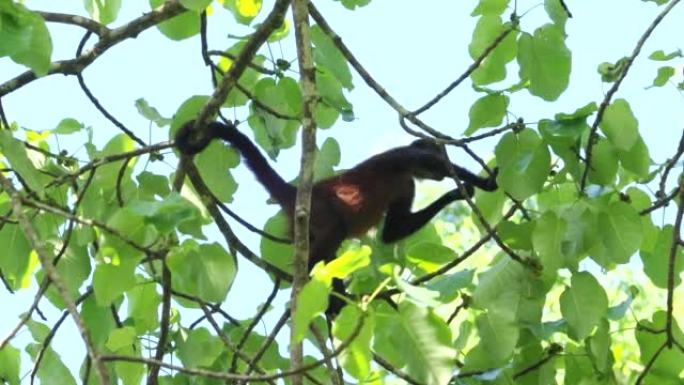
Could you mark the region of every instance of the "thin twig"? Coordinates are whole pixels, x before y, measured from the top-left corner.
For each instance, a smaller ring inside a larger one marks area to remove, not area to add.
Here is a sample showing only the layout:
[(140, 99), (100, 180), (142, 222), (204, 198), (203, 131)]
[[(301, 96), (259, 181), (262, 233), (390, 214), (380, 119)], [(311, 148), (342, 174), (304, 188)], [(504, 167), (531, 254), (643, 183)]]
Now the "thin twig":
[(625, 61), (624, 67), (615, 82), (606, 94), (598, 109), (596, 116), (591, 128), (585, 156), (586, 160), (586, 166), (582, 175), (580, 185), (580, 191), (584, 191), (586, 184), (592, 158), (594, 144), (598, 136), (597, 129), (602, 120), (606, 109), (609, 105), (615, 93), (616, 93), (634, 61), (639, 54), (646, 41), (658, 25), (671, 10), (678, 4), (680, 0), (672, 0), (658, 16), (653, 21), (641, 37), (638, 42), (631, 55)]
[[(90, 49), (82, 55), (75, 59), (52, 62), (46, 76), (55, 74), (74, 75), (78, 73), (91, 64), (105, 52), (112, 47), (127, 39), (137, 37), (139, 33), (173, 17), (187, 10), (177, 0), (167, 0), (163, 5), (141, 16), (118, 28), (109, 31)], [(0, 97), (1, 97), (38, 79), (38, 76), (31, 69), (1, 84), (0, 85)]]

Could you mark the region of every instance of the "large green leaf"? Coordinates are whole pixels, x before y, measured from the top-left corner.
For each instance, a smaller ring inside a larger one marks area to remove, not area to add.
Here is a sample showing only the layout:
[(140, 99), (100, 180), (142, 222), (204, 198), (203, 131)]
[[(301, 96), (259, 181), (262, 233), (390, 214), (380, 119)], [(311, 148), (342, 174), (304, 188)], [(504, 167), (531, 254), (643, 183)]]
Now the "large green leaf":
[(451, 344), (451, 333), (446, 323), (431, 310), (427, 308), (415, 305), (408, 301), (400, 303), (399, 312), (400, 317), (397, 326), (401, 331), (403, 343), (401, 349), (407, 364), (407, 373), (421, 383), (426, 384), (447, 384), (455, 367), (455, 352)]
[(581, 340), (590, 335), (595, 326), (597, 326), (600, 320), (606, 313), (608, 306), (608, 300), (603, 288), (598, 282), (594, 276), (587, 272), (579, 272), (574, 274), (571, 279), (571, 286), (566, 288), (560, 297), (560, 308), (564, 319), (568, 324), (570, 331), (569, 336), (577, 341)]
[(464, 134), (470, 136), (480, 128), (487, 127), (493, 127), (501, 124), (506, 113), (509, 101), (509, 97), (502, 94), (489, 94), (477, 100), (471, 107), (469, 113), (470, 123)]
[(536, 132), (529, 129), (525, 129), (518, 133), (507, 133), (500, 141), (495, 150), (499, 172), (497, 179), (498, 184), (517, 199), (523, 200), (540, 191), (547, 179), (551, 168), (551, 160), (548, 148)]
[(19, 375), (21, 362), (20, 351), (9, 344), (8, 344), (0, 350), (0, 377), (10, 385), (20, 385), (20, 380)]
[[(665, 330), (667, 317), (665, 311), (656, 311), (652, 317), (652, 321), (646, 320), (640, 320), (638, 323), (646, 328), (636, 328), (635, 331), (636, 340), (639, 346), (640, 351), (639, 360), (644, 365), (652, 365), (645, 378), (647, 384), (675, 384), (681, 380), (681, 373), (684, 368), (684, 354), (681, 350), (677, 349), (666, 348), (661, 351), (661, 347), (666, 343), (667, 333), (652, 333), (651, 330)], [(676, 318), (672, 322), (673, 337), (677, 341), (684, 339), (684, 335), (678, 325)], [(655, 354), (659, 356), (654, 359)]]
[(189, 331), (186, 338), (179, 343), (178, 348), (178, 356), (184, 366), (189, 368), (208, 367), (218, 358), (223, 349), (223, 344), (219, 338), (213, 335), (205, 328), (197, 328)]
[(629, 151), (637, 142), (639, 138), (638, 123), (632, 111), (628, 102), (624, 99), (617, 99), (606, 108), (602, 119), (599, 126), (602, 131), (616, 148), (623, 151)]
[(328, 298), (331, 290), (330, 283), (315, 278), (308, 281), (304, 286), (299, 294), (297, 311), (293, 316), (293, 339), (298, 342), (303, 340), (306, 335), (310, 324), (313, 319), (327, 309), (328, 305)]
[(637, 211), (630, 205), (626, 203), (618, 201), (611, 204), (599, 213), (598, 220), (599, 229), (602, 231), (601, 238), (605, 248), (605, 253), (611, 261), (617, 264), (627, 263), (632, 255), (636, 252), (641, 244), (642, 234), (642, 228), (641, 219)]
[(197, 296), (208, 302), (220, 302), (224, 300), (237, 272), (237, 268), (234, 257), (225, 251), (223, 247), (216, 243), (208, 244), (199, 244), (193, 240), (186, 240), (178, 247), (173, 248), (169, 253), (167, 261), (169, 269), (171, 270), (173, 287), (184, 293)]
[(600, 137), (594, 146), (592, 154), (591, 163), (588, 176), (590, 182), (599, 185), (609, 185), (613, 183), (617, 174), (618, 168), (618, 155), (613, 145), (608, 141)]
[(38, 260), (37, 255), (32, 255), (32, 249), (19, 225), (9, 224), (6, 223), (0, 230), (0, 243), (3, 247), (3, 251), (0, 255), (0, 268), (3, 272), (3, 276), (13, 289), (26, 288), (29, 286), (31, 277), (34, 271), (38, 266)]
[(0, 152), (7, 160), (17, 174), (21, 177), (23, 182), (34, 192), (42, 196), (44, 191), (44, 187), (47, 183), (47, 179), (35, 166), (29, 157), (26, 149), (23, 143), (12, 136), (12, 132), (8, 130), (2, 130), (0, 133)]
[(159, 322), (156, 310), (161, 302), (161, 296), (157, 292), (156, 283), (153, 281), (146, 281), (142, 276), (137, 276), (137, 285), (126, 293), (126, 297), (128, 301), (127, 305), (128, 316), (133, 322), (136, 332), (140, 334), (150, 331), (154, 331), (159, 326)]
[(563, 255), (562, 246), (566, 232), (567, 225), (564, 219), (557, 216), (554, 212), (548, 211), (537, 220), (532, 237), (532, 242), (536, 251), (542, 262), (545, 274), (555, 274), (556, 270), (563, 265)]
[[(164, 35), (173, 40), (182, 40), (194, 36), (200, 32), (200, 19), (198, 11), (189, 10), (161, 23), (157, 24), (157, 27)], [(149, 0), (151, 8), (156, 8), (160, 6), (164, 3), (164, 0)]]
[(354, 339), (349, 345), (341, 354), (339, 358), (342, 366), (345, 370), (356, 379), (361, 380), (367, 377), (370, 371), (370, 364), (372, 360), (371, 341), (373, 336), (374, 318), (368, 315), (362, 319), (363, 315), (356, 306), (345, 306), (337, 317), (333, 326), (333, 336), (341, 342), (347, 342), (357, 328), (359, 322), (363, 322), (360, 329)]
[[(656, 240), (652, 251), (641, 250), (640, 255), (642, 261), (644, 265), (644, 271), (654, 285), (663, 289), (667, 288), (669, 263), (670, 257), (672, 250), (673, 234), (674, 230), (672, 225), (665, 225), (656, 235)], [(680, 247), (678, 247), (675, 254), (674, 275), (674, 283), (676, 288), (681, 282), (680, 274), (684, 269), (684, 253)]]
[(314, 55), (315, 63), (328, 69), (333, 76), (340, 82), (343, 87), (349, 90), (353, 89), (352, 76), (345, 58), (337, 48), (329, 37), (316, 25), (311, 28), (311, 40), (315, 46)]
[(472, 40), (468, 48), (471, 58), (476, 59), (487, 49), (492, 45), (502, 32), (508, 29), (512, 30), (508, 34), (488, 55), (476, 70), (472, 73), (471, 77), (474, 83), (478, 85), (490, 84), (499, 81), (504, 80), (506, 76), (506, 64), (515, 58), (517, 50), (516, 39), (518, 32), (508, 23), (503, 23), (500, 16), (495, 13), (486, 13), (479, 19), (472, 36)]
[(535, 30), (534, 35), (523, 32), (518, 41), (518, 63), (520, 67), (520, 78), (528, 81), (528, 88), (531, 94), (538, 96), (548, 101), (556, 100), (568, 86), (571, 67), (571, 53), (565, 44), (565, 35), (561, 28), (553, 24), (547, 24)]
[[(49, 345), (43, 352), (42, 360), (40, 365), (37, 369), (37, 377), (40, 381), (40, 385), (76, 385), (76, 381), (66, 365), (63, 362), (61, 358)], [(35, 360), (43, 345), (38, 343), (31, 343), (26, 346), (26, 352)]]

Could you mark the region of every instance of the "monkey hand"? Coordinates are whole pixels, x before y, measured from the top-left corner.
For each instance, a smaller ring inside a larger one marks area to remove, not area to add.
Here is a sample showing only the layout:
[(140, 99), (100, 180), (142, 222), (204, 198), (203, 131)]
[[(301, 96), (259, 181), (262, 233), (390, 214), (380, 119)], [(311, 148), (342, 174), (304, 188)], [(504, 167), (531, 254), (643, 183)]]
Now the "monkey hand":
[(496, 179), (498, 175), (499, 171), (499, 167), (497, 165), (490, 174), (487, 183), (486, 188), (483, 189), (486, 191), (493, 191), (497, 190), (498, 186)]

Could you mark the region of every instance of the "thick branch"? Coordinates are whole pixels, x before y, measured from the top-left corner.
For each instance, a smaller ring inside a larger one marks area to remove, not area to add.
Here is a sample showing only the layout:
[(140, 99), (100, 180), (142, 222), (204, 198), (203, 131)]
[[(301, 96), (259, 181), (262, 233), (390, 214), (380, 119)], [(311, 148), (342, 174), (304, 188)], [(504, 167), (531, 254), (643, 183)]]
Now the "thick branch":
[[(293, 9), (294, 25), (300, 74), (300, 84), (302, 91), (302, 152), (294, 214), (294, 241), (295, 251), (293, 259), (293, 280), (290, 305), (292, 319), (295, 320), (299, 305), (299, 295), (308, 278), (308, 266), (310, 247), (310, 230), (311, 198), (313, 183), (313, 173), (316, 151), (316, 125), (313, 116), (316, 101), (315, 78), (315, 71), (310, 36), (310, 28), (307, 8), (309, 4), (309, 0), (293, 0)], [(290, 354), (291, 364), (294, 369), (303, 365), (303, 346), (301, 341), (296, 338), (293, 326), (290, 344)], [(292, 378), (293, 385), (301, 385), (303, 380), (302, 375), (297, 375)]]

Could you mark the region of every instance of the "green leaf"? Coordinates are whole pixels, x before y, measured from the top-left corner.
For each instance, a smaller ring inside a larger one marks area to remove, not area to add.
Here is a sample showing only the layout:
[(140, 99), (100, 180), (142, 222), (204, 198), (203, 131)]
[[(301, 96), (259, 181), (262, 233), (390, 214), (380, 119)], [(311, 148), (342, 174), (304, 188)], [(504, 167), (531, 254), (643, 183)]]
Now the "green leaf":
[(557, 269), (562, 266), (563, 258), (562, 246), (567, 229), (567, 224), (564, 219), (560, 218), (552, 211), (546, 211), (536, 222), (532, 236), (532, 241), (534, 248), (541, 260), (544, 274), (548, 274), (555, 275)]
[(316, 161), (314, 165), (314, 180), (318, 181), (330, 177), (331, 177), (335, 174), (334, 167), (340, 164), (341, 156), (339, 143), (333, 138), (329, 136), (325, 141), (316, 155)]
[(113, 318), (111, 312), (111, 308), (109, 304), (102, 306), (97, 305), (96, 300), (92, 295), (86, 298), (81, 307), (81, 314), (84, 322), (95, 345), (99, 349), (104, 349), (106, 343), (113, 329), (118, 327)]
[(158, 127), (162, 127), (171, 124), (171, 119), (163, 117), (158, 111), (155, 107), (150, 106), (148, 102), (144, 98), (140, 98), (135, 101), (135, 106), (139, 114), (145, 118), (155, 123)]
[(633, 301), (638, 293), (638, 289), (635, 287), (631, 287), (631, 288), (626, 299), (620, 303), (609, 308), (607, 314), (607, 318), (611, 320), (619, 320), (623, 318), (627, 313)]
[(34, 13), (30, 13), (31, 17), (29, 18), (30, 26), (29, 41), (27, 46), (20, 46), (11, 56), (12, 60), (17, 63), (26, 65), (39, 76), (47, 74), (51, 64), (51, 56), (53, 48), (50, 34), (42, 17)]
[(352, 105), (346, 99), (343, 93), (342, 84), (334, 75), (332, 72), (325, 67), (318, 65), (316, 73), (316, 84), (317, 90), (323, 101), (329, 106), (340, 112), (348, 111), (352, 111)]
[(154, 174), (148, 171), (144, 171), (136, 176), (141, 191), (149, 195), (147, 198), (151, 199), (156, 195), (163, 198), (169, 195), (171, 191), (168, 178), (166, 176)]
[[(294, 120), (286, 120), (278, 118), (267, 112), (258, 108), (251, 104), (250, 109), (252, 113), (248, 120), (250, 127), (254, 130), (255, 140), (272, 158), (276, 158), (280, 149), (292, 147), (296, 140), (296, 134), (301, 122)], [(301, 115), (301, 94), (298, 83), (293, 78), (285, 77), (276, 82), (273, 78), (264, 78), (258, 81), (254, 89), (254, 96), (264, 104), (276, 111), (295, 117)]]
[(518, 41), (518, 63), (520, 67), (520, 78), (528, 80), (528, 88), (531, 94), (548, 101), (556, 100), (568, 86), (571, 64), (571, 53), (565, 44), (565, 35), (561, 28), (552, 24), (547, 24), (535, 30), (534, 35), (523, 33)]
[(365, 245), (360, 247), (352, 247), (346, 250), (338, 257), (326, 264), (323, 269), (319, 271), (315, 271), (315, 276), (320, 277), (327, 282), (333, 278), (344, 279), (351, 275), (354, 272), (370, 264), (371, 248)]
[(193, 240), (186, 240), (178, 247), (173, 248), (170, 252), (167, 261), (172, 274), (173, 287), (184, 293), (197, 296), (208, 302), (219, 302), (223, 301), (236, 275), (237, 269), (234, 257), (227, 253), (218, 243), (206, 244), (199, 244)]
[(602, 318), (595, 333), (587, 339), (588, 349), (597, 370), (602, 373), (608, 373), (612, 374), (612, 366), (614, 362), (613, 354), (611, 350), (611, 345), (610, 326), (608, 320)]
[(138, 260), (123, 259), (125, 260), (119, 260), (115, 263), (101, 263), (96, 266), (93, 277), (93, 287), (98, 306), (106, 306), (110, 304), (125, 292), (133, 288), (136, 283), (134, 273), (138, 264)]
[(237, 22), (245, 25), (249, 25), (253, 19), (257, 16), (260, 11), (262, 7), (262, 0), (227, 0), (223, 2), (223, 7), (231, 11)]
[(464, 134), (469, 137), (480, 128), (487, 127), (494, 127), (501, 124), (508, 108), (509, 100), (508, 96), (501, 94), (489, 94), (477, 100), (471, 107), (469, 113), (470, 123)]
[(233, 199), (233, 195), (237, 190), (238, 186), (229, 170), (236, 167), (240, 161), (240, 156), (236, 150), (229, 147), (221, 141), (214, 140), (206, 149), (195, 156), (195, 163), (200, 172), (201, 177), (212, 192), (221, 202), (231, 202)]
[(470, 56), (475, 60), (481, 56), (496, 40), (505, 30), (510, 30), (505, 38), (491, 51), (480, 65), (471, 75), (474, 84), (479, 85), (491, 84), (506, 79), (506, 64), (513, 60), (516, 56), (517, 50), (516, 38), (519, 33), (508, 23), (504, 24), (498, 15), (488, 14), (480, 18), (473, 33), (471, 42), (468, 48)]
[(618, 201), (612, 203), (604, 210), (599, 213), (598, 224), (601, 231), (601, 238), (607, 254), (611, 261), (618, 264), (627, 263), (632, 255), (637, 251), (641, 243), (642, 235), (642, 228), (641, 219), (636, 211), (630, 204)]
[[(90, 275), (91, 269), (90, 258), (86, 247), (77, 245), (74, 241), (69, 244), (56, 267), (57, 271), (62, 278), (69, 293), (74, 301), (79, 295), (79, 289)], [(51, 286), (46, 293), (50, 301), (57, 307), (61, 309), (65, 307), (63, 300), (55, 288)]]
[[(293, 245), (280, 242), (276, 242), (265, 237), (261, 237), (260, 250), (261, 256), (268, 262), (286, 272), (291, 272), (292, 268), (291, 264), (293, 252)], [(268, 219), (263, 229), (266, 233), (285, 239), (291, 239), (292, 235), (289, 229), (290, 220), (281, 210), (275, 215)]]
[(508, 293), (515, 293), (519, 294), (522, 289), (523, 280), (528, 279), (521, 264), (513, 261), (509, 258), (502, 258), (486, 271), (478, 275), (478, 284), (473, 294), (473, 305), (479, 308), (489, 308), (496, 307), (497, 299), (508, 295)]
[(618, 169), (618, 155), (616, 150), (611, 143), (603, 138), (599, 138), (599, 140), (595, 143), (592, 154), (591, 163), (588, 176), (590, 182), (599, 185), (611, 185), (615, 180)]
[[(157, 27), (161, 33), (173, 40), (179, 41), (196, 35), (200, 32), (200, 21), (199, 12), (190, 10), (158, 24)], [(150, 6), (154, 9), (162, 5), (166, 0), (149, 0)]]
[[(43, 353), (41, 363), (37, 371), (37, 377), (40, 381), (40, 385), (76, 385), (76, 382), (74, 378), (67, 367), (65, 366), (60, 357), (51, 347), (47, 347)], [(31, 356), (34, 361), (37, 357), (38, 353), (42, 348), (42, 344), (31, 343), (27, 345), (25, 351)]]
[(420, 383), (427, 384), (445, 384), (449, 381), (455, 367), (455, 351), (452, 347), (451, 340), (451, 333), (445, 322), (430, 309), (415, 305), (408, 301), (404, 301), (399, 306), (399, 319), (395, 331), (400, 342), (401, 353), (405, 358), (407, 366), (406, 370), (409, 375)]
[(478, 4), (471, 14), (471, 16), (484, 15), (501, 15), (505, 11), (509, 4), (510, 0), (480, 0)]
[(61, 120), (57, 127), (53, 129), (53, 133), (58, 134), (63, 134), (65, 135), (77, 132), (81, 130), (85, 127), (83, 123), (71, 118), (66, 118)]
[(32, 254), (32, 248), (19, 225), (6, 223), (0, 230), (0, 244), (3, 248), (3, 252), (0, 255), (0, 269), (2, 270), (3, 276), (13, 289), (28, 288), (31, 282), (31, 276), (39, 264), (37, 255)]
[(0, 349), (0, 377), (10, 385), (20, 385), (20, 380), (19, 375), (21, 363), (20, 351), (9, 344)]
[[(141, 358), (141, 353), (140, 344), (137, 340), (137, 336), (134, 328), (126, 326), (121, 328), (117, 328), (112, 330), (106, 343), (108, 349), (116, 354)], [(143, 364), (139, 363), (125, 362), (116, 362), (114, 366), (117, 375), (122, 379), (123, 385), (135, 385), (139, 384), (145, 372), (145, 368)]]
[(648, 178), (649, 174), (649, 170), (652, 162), (650, 156), (649, 150), (641, 136), (640, 135), (636, 142), (629, 151), (617, 151), (617, 155), (621, 165), (625, 169), (635, 174), (639, 178)]
[(293, 339), (296, 343), (302, 341), (306, 335), (310, 324), (312, 320), (327, 309), (328, 305), (328, 300), (331, 290), (330, 283), (326, 283), (322, 280), (314, 278), (308, 281), (301, 290), (299, 294), (297, 309), (293, 316)]
[[(87, 11), (92, 18), (101, 23), (106, 25), (116, 20), (121, 7), (121, 0), (84, 0), (84, 5)], [(153, 9), (160, 5), (153, 5)]]
[(662, 50), (658, 50), (654, 51), (650, 56), (649, 54), (649, 59), (656, 61), (668, 61), (673, 59), (676, 58), (684, 57), (682, 53), (681, 49), (678, 49), (668, 54), (667, 54)]
[(345, 350), (341, 353), (339, 358), (342, 366), (350, 375), (359, 380), (365, 379), (368, 375), (370, 371), (370, 363), (372, 360), (371, 341), (373, 336), (374, 321), (374, 317), (365, 317), (356, 306), (345, 306), (335, 320), (333, 327), (333, 336), (339, 341), (348, 341), (352, 334), (357, 328), (359, 322), (362, 322), (361, 328), (354, 339)]
[(532, 237), (534, 226), (534, 222), (529, 222), (515, 223), (508, 220), (503, 220), (497, 227), (497, 233), (502, 241), (511, 248), (522, 250), (532, 250)]
[(24, 183), (34, 192), (41, 196), (43, 195), (45, 186), (47, 182), (44, 175), (39, 172), (32, 162), (27, 153), (27, 150), (22, 142), (14, 138), (9, 130), (2, 130), (0, 133), (0, 151), (7, 160), (15, 172), (20, 175)]
[(185, 367), (190, 368), (210, 367), (219, 356), (223, 349), (223, 345), (221, 341), (218, 337), (214, 336), (206, 329), (201, 327), (189, 331), (185, 340), (181, 341), (178, 345), (178, 356)]
[(0, 5), (0, 19), (3, 21), (0, 24), (0, 57), (5, 56), (10, 56), (30, 48), (32, 35), (32, 17), (31, 12), (22, 5), (12, 1), (3, 1)]
[[(240, 86), (253, 94), (256, 85), (262, 74), (253, 68), (248, 66), (241, 75), (239, 81)], [(229, 93), (223, 104), (224, 107), (233, 107), (246, 105), (250, 99), (239, 88), (235, 87)], [(240, 40), (229, 48), (226, 52), (236, 58), (241, 53), (247, 41)], [(228, 73), (234, 62), (229, 57), (221, 56), (218, 63), (219, 68), (225, 73)], [(252, 63), (256, 65), (263, 65), (265, 61), (265, 57), (261, 55), (255, 55), (252, 59)], [(223, 74), (216, 70), (216, 76), (222, 80)], [(256, 109), (261, 107), (252, 106)]]
[(652, 84), (652, 87), (661, 87), (665, 85), (675, 73), (675, 68), (670, 66), (665, 66), (658, 68), (657, 74)]
[(185, 222), (195, 220), (199, 217), (199, 212), (195, 206), (190, 202), (177, 193), (172, 193), (160, 201), (140, 201), (138, 200), (130, 202), (127, 207), (131, 212), (144, 218), (145, 223), (152, 224), (160, 233), (165, 234), (171, 233), (179, 226)]
[[(663, 289), (667, 288), (669, 263), (670, 257), (672, 251), (673, 233), (673, 225), (666, 225), (658, 232), (653, 251), (641, 251), (640, 256), (644, 266), (644, 272), (655, 286)], [(681, 248), (678, 248), (675, 256), (674, 275), (674, 286), (677, 287), (681, 282), (680, 274), (684, 268), (684, 253)]]
[(517, 325), (516, 315), (519, 303), (519, 293), (508, 292), (504, 293), (493, 302), (487, 312), (480, 315), (475, 319), (480, 338), (480, 343), (467, 354), (463, 370), (484, 369), (495, 368), (505, 365), (511, 358), (519, 337), (519, 329)]
[(407, 259), (410, 263), (414, 264), (422, 270), (429, 273), (435, 271), (444, 264), (451, 261), (456, 258), (456, 253), (450, 248), (439, 243), (427, 242), (423, 242), (412, 245), (406, 249), (406, 255)]
[(562, 6), (561, 1), (557, 0), (544, 0), (544, 7), (546, 12), (555, 25), (557, 25), (564, 30), (566, 23), (568, 19), (568, 14), (566, 10)]
[(454, 273), (439, 276), (424, 286), (428, 289), (440, 293), (439, 301), (445, 303), (451, 302), (456, 299), (460, 290), (466, 287), (472, 283), (475, 271), (474, 269), (467, 269)]
[(571, 279), (571, 286), (566, 288), (560, 297), (560, 306), (563, 317), (568, 324), (570, 331), (569, 336), (575, 340), (579, 341), (590, 335), (594, 327), (597, 326), (600, 320), (606, 313), (608, 305), (607, 297), (603, 288), (598, 282), (594, 276), (587, 272), (574, 273)]
[[(661, 348), (667, 344), (666, 339), (667, 333), (653, 333), (649, 330), (665, 330), (667, 317), (665, 311), (658, 311), (653, 314), (652, 321), (646, 320), (639, 320), (639, 324), (646, 328), (636, 328), (635, 331), (636, 340), (639, 346), (640, 354), (638, 358), (642, 365), (650, 365), (650, 369), (644, 377), (644, 383), (651, 384), (666, 384), (670, 383), (675, 384), (682, 379), (680, 374), (684, 368), (684, 354), (680, 349)], [(672, 332), (673, 338), (677, 341), (681, 341), (684, 337), (676, 319), (672, 319)]]
[(638, 123), (628, 103), (625, 99), (617, 99), (607, 107), (599, 126), (601, 130), (608, 138), (613, 145), (619, 150), (628, 151), (635, 145), (639, 137), (638, 127)]
[(352, 76), (346, 59), (338, 49), (333, 42), (321, 29), (318, 25), (311, 26), (311, 40), (315, 46), (314, 55), (314, 59), (316, 64), (324, 67), (329, 70), (332, 75), (340, 82), (343, 87), (349, 90), (353, 89)]
[(130, 327), (123, 327), (115, 329), (111, 332), (106, 344), (107, 349), (113, 351), (117, 351), (124, 348), (130, 346), (135, 343), (136, 337), (136, 332), (134, 328)]
[(145, 281), (141, 276), (137, 277), (138, 284), (126, 293), (126, 297), (128, 301), (128, 316), (133, 322), (137, 334), (143, 334), (147, 332), (154, 332), (159, 325), (159, 321), (157, 315), (157, 309), (161, 302), (161, 297), (157, 291), (155, 282)]
[(551, 167), (551, 160), (549, 150), (538, 134), (530, 129), (524, 129), (518, 134), (510, 132), (503, 136), (495, 150), (497, 162), (500, 168), (497, 178), (498, 184), (517, 199), (523, 200), (533, 195), (541, 190), (548, 177)]

